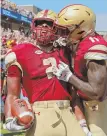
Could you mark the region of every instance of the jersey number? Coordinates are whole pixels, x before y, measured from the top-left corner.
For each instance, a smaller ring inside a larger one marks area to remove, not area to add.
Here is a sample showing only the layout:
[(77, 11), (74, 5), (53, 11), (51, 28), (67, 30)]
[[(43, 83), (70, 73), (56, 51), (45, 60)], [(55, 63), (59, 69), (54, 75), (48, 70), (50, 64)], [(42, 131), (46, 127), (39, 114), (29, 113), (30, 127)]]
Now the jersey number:
[(90, 39), (92, 43), (93, 43), (97, 41), (98, 43), (99, 39), (95, 37), (89, 37), (89, 41)]
[(56, 67), (57, 66), (56, 59), (52, 57), (51, 57), (47, 59), (44, 59), (43, 61), (43, 65), (50, 65), (51, 63), (51, 66), (46, 69), (46, 71), (48, 79), (50, 79), (54, 76), (52, 71), (52, 67), (55, 66)]

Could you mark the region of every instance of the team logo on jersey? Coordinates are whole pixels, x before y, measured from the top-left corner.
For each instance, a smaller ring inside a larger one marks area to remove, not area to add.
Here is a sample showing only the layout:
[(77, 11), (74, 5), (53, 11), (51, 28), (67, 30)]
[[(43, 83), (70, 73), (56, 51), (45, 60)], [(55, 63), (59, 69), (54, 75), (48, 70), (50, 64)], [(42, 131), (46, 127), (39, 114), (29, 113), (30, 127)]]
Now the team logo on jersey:
[(40, 50), (36, 50), (35, 53), (38, 54), (42, 54), (44, 52)]

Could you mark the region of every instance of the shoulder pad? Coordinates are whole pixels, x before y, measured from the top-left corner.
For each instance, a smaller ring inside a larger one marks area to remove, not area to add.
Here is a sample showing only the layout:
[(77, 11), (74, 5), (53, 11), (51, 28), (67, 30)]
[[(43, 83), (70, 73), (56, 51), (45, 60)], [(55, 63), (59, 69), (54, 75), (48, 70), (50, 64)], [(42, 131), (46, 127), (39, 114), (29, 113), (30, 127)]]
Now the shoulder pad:
[(6, 68), (9, 64), (10, 65), (16, 61), (17, 60), (16, 55), (14, 52), (11, 52), (7, 54), (5, 58), (5, 62)]
[(102, 45), (100, 44), (98, 45), (94, 45), (93, 47), (89, 48), (89, 49), (85, 55), (84, 54), (84, 59), (93, 60), (107, 60), (107, 46), (106, 45)]
[(23, 70), (21, 66), (17, 61), (16, 54), (13, 52), (11, 52), (7, 54), (5, 58), (5, 62), (6, 68), (7, 68), (12, 65), (15, 65), (21, 70), (22, 74), (23, 77)]

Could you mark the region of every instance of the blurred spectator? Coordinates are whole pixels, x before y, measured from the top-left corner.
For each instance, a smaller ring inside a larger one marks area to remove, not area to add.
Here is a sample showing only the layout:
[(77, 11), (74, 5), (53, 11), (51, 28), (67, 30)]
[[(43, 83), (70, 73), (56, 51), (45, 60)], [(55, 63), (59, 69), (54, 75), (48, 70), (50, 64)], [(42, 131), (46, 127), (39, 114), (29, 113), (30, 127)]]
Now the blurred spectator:
[(29, 18), (34, 18), (34, 13), (30, 11), (28, 11), (18, 6), (14, 3), (8, 0), (1, 0), (1, 7), (5, 9), (10, 10), (14, 12), (16, 12), (20, 14)]
[(8, 28), (9, 29), (3, 29), (5, 28), (1, 27), (1, 46), (2, 44), (1, 49), (1, 58), (5, 57), (5, 55), (8, 51), (9, 50), (15, 46), (20, 43), (27, 42), (33, 42), (33, 40), (31, 34), (30, 35), (29, 31), (25, 33), (25, 31), (23, 27), (22, 26), (18, 29), (20, 30), (13, 30), (12, 32), (12, 30)]
[[(5, 56), (8, 51), (12, 48), (18, 44), (26, 42), (34, 42), (34, 40), (32, 38), (31, 34), (29, 30), (26, 33), (23, 26), (23, 23), (22, 26), (18, 29), (20, 30), (12, 30), (9, 28), (5, 28), (1, 27), (1, 36), (0, 34), (1, 42), (1, 54), (0, 59), (1, 63), (0, 72), (1, 76), (0, 87), (0, 103), (1, 105), (0, 109), (1, 113), (1, 117), (0, 117), (3, 122), (4, 123), (5, 122), (4, 109), (4, 105), (6, 97), (7, 88), (6, 87), (7, 83), (6, 85), (6, 69), (4, 61)], [(19, 7), (14, 3), (11, 2), (7, 0), (1, 0), (1, 7), (5, 9), (10, 10), (14, 12), (16, 12), (20, 14), (29, 18), (33, 18), (34, 17), (34, 13), (30, 12), (25, 10), (20, 7)], [(5, 123), (4, 125), (3, 123), (3, 125), (5, 129)], [(10, 18), (7, 18), (7, 22), (8, 20)], [(25, 98), (27, 99), (27, 97), (22, 97)], [(23, 92), (24, 94), (24, 91)]]
[[(21, 33), (25, 33), (23, 26), (19, 27), (20, 34)], [(23, 24), (22, 23), (22, 25), (23, 25)]]
[[(5, 84), (4, 80), (5, 82), (4, 77), (5, 77), (4, 74), (6, 67), (5, 69), (4, 60), (5, 56), (8, 51), (12, 48), (18, 44), (26, 42), (33, 42), (33, 41), (32, 37), (30, 33), (25, 34), (24, 28), (22, 27), (21, 26), (19, 30), (12, 31), (12, 30), (8, 28), (9, 29), (6, 29), (2, 27), (1, 28), (1, 56), (0, 61), (1, 59), (1, 66), (0, 68), (1, 78), (2, 76), (1, 81), (1, 86), (0, 84), (1, 90), (7, 90), (5, 88), (5, 87), (4, 83)], [(5, 100), (5, 96), (7, 95), (4, 95), (3, 91), (1, 95), (2, 95), (2, 99), (3, 101)]]

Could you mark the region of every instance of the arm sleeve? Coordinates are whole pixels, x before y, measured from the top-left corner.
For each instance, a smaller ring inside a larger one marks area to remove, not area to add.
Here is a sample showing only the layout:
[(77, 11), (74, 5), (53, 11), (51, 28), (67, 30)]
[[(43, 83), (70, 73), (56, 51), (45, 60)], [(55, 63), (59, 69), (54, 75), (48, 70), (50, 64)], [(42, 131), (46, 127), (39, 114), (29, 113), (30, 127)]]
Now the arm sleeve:
[(7, 72), (7, 76), (10, 77), (20, 77), (21, 78), (22, 77), (22, 73), (20, 69), (15, 65), (11, 65), (8, 69)]

